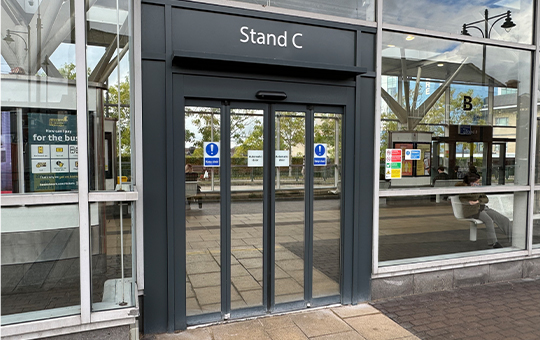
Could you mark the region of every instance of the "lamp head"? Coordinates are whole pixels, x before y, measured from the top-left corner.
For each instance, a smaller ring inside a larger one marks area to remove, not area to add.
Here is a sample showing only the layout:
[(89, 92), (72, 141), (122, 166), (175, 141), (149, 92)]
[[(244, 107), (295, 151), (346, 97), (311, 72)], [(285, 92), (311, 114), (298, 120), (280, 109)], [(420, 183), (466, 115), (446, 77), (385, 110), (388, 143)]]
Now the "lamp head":
[(505, 22), (500, 26), (503, 28), (508, 32), (514, 27), (517, 25), (512, 21), (512, 20), (510, 16), (511, 12), (512, 11), (507, 11), (507, 15), (505, 19)]
[(13, 43), (14, 41), (12, 37), (11, 36), (10, 31), (11, 30), (7, 29), (7, 33), (6, 37), (3, 38), (3, 40), (7, 42), (9, 44)]
[(465, 24), (463, 24), (463, 29), (462, 27), (461, 35), (471, 36), (470, 35), (470, 34), (467, 30), (467, 25)]

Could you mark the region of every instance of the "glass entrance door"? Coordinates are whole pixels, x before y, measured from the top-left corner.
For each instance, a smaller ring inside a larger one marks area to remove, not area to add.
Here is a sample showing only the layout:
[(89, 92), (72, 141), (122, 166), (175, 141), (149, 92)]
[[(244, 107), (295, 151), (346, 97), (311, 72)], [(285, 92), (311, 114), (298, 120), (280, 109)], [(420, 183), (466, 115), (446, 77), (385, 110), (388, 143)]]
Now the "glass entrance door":
[(341, 220), (342, 108), (295, 104), (231, 101), (185, 100), (185, 147), (186, 271), (186, 313), (188, 323), (195, 323), (202, 318), (234, 318), (340, 302), (341, 264)]

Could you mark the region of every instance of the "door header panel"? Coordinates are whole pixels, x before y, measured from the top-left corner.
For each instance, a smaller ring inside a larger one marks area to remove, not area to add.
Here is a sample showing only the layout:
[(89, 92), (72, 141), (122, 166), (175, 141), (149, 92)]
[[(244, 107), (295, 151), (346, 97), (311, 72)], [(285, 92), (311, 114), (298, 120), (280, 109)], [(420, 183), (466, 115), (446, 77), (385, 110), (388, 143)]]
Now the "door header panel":
[(356, 37), (357, 31), (288, 22), (206, 11), (180, 8), (172, 8), (172, 19), (173, 48), (176, 54), (195, 52), (213, 55), (222, 55), (224, 59), (228, 56), (239, 56), (256, 59), (261, 58), (273, 60), (352, 67), (356, 66)]

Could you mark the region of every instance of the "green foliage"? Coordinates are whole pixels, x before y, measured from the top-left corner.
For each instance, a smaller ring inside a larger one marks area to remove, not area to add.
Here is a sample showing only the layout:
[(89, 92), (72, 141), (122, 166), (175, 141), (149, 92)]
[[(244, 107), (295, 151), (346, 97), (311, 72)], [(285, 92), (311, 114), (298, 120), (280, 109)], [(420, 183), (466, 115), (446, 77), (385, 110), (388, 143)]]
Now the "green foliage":
[[(122, 155), (127, 155), (131, 154), (130, 124), (130, 87), (129, 78), (126, 76), (125, 80), (119, 84), (109, 86), (109, 104), (113, 104), (112, 106), (108, 106), (106, 114), (109, 117), (119, 119), (119, 124), (117, 124), (117, 128), (121, 129), (121, 149)], [(121, 105), (120, 110), (120, 118), (118, 114), (119, 110), (118, 105), (117, 105), (119, 100)]]

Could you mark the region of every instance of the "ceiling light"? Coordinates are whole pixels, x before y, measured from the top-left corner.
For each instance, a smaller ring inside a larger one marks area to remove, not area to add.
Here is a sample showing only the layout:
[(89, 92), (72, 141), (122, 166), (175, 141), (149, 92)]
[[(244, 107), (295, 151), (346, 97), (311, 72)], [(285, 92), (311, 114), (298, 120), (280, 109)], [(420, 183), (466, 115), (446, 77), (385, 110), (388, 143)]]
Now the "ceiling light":
[(406, 38), (407, 41), (410, 41), (415, 39), (416, 38), (412, 35), (408, 35)]

